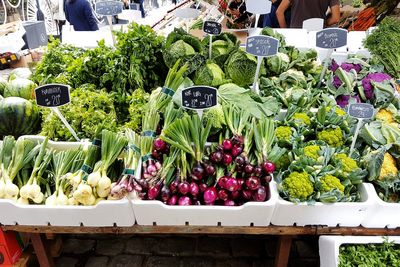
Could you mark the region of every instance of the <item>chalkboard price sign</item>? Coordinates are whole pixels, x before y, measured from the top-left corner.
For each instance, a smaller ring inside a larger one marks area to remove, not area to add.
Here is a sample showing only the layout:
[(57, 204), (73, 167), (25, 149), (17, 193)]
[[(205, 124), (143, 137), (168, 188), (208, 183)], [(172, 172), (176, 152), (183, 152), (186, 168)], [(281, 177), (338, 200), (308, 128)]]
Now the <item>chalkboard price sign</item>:
[(95, 10), (98, 15), (111, 16), (113, 16), (122, 13), (123, 9), (123, 3), (118, 1), (102, 1), (100, 2), (96, 2), (95, 5)]
[(278, 39), (267, 36), (251, 36), (253, 37), (248, 37), (246, 43), (246, 52), (251, 54), (255, 56), (264, 57), (268, 57), (273, 56), (277, 54), (279, 45), (279, 41)]
[(47, 84), (49, 85), (44, 85), (36, 88), (35, 91), (36, 101), (37, 105), (44, 107), (57, 107), (65, 105), (69, 103), (70, 101), (70, 90), (69, 86), (61, 84)]
[(222, 29), (222, 25), (220, 23), (213, 21), (204, 21), (203, 27), (203, 31), (208, 34), (213, 35), (219, 35), (221, 33)]
[(217, 105), (217, 89), (212, 87), (204, 86), (195, 86), (184, 89), (182, 92), (182, 107), (189, 109), (200, 110), (210, 108)]
[(347, 34), (348, 34), (347, 30), (342, 29), (338, 28), (328, 28), (330, 29), (325, 29), (317, 32), (316, 35), (316, 47), (327, 49), (333, 49), (342, 47), (346, 45), (347, 43)]
[(360, 119), (369, 119), (373, 117), (374, 113), (374, 109), (373, 105), (365, 103), (357, 103), (353, 104), (350, 104), (348, 108), (348, 114), (353, 117)]

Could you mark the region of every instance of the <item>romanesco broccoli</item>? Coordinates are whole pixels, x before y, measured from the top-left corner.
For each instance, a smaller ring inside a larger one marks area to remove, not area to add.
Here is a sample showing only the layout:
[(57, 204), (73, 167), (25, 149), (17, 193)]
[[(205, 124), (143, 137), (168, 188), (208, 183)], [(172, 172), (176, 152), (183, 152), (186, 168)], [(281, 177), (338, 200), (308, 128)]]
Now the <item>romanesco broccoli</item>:
[[(338, 107), (335, 107), (335, 112), (338, 116), (342, 116), (346, 115), (346, 112), (342, 109)], [(329, 112), (331, 108), (329, 105), (326, 109), (327, 112)]]
[(293, 133), (291, 127), (287, 126), (280, 126), (276, 128), (275, 132), (276, 138), (277, 136), (278, 141), (290, 142), (291, 137)]
[(319, 156), (319, 151), (321, 150), (320, 146), (316, 145), (309, 145), (305, 147), (304, 148), (304, 155), (311, 158), (315, 160), (318, 160)]
[(396, 177), (398, 173), (398, 168), (397, 170), (396, 162), (392, 155), (387, 152), (384, 155), (384, 159), (382, 165), (379, 178), (380, 180), (384, 180), (387, 177)]
[(343, 186), (338, 178), (332, 175), (330, 175), (328, 174), (321, 178), (320, 180), (322, 187), (322, 191), (324, 192), (328, 192), (334, 189), (338, 189), (339, 191), (343, 193), (344, 191), (344, 186)]
[(295, 122), (301, 124), (310, 125), (311, 123), (310, 117), (305, 113), (295, 113), (292, 118)]
[(317, 139), (325, 142), (330, 146), (335, 147), (339, 147), (343, 145), (344, 143), (344, 139), (342, 130), (338, 127), (337, 128), (331, 129), (327, 129), (317, 133)]
[(357, 162), (353, 159), (347, 156), (346, 154), (341, 153), (337, 155), (336, 154), (335, 159), (337, 159), (341, 163), (343, 171), (349, 173), (358, 168)]
[(306, 201), (309, 196), (313, 194), (314, 190), (314, 187), (309, 175), (307, 172), (292, 172), (283, 182), (283, 186), (284, 190), (288, 193), (290, 198), (297, 199), (301, 201)]

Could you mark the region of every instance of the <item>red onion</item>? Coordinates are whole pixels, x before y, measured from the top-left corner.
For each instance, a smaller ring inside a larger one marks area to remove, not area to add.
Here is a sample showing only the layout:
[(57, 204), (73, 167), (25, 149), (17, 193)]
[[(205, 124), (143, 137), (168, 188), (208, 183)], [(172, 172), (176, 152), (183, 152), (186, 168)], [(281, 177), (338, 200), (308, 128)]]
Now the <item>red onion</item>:
[(272, 176), (270, 175), (268, 175), (264, 177), (264, 181), (267, 183), (270, 183), (272, 180)]
[(226, 186), (226, 184), (227, 180), (231, 177), (223, 176), (218, 179), (218, 184), (221, 188), (225, 188)]
[(245, 164), (245, 160), (244, 157), (240, 156), (237, 156), (235, 160), (236, 165), (241, 166), (243, 166)]
[(254, 174), (257, 176), (261, 176), (262, 172), (262, 168), (260, 166), (256, 166), (254, 169)]
[(152, 174), (157, 172), (157, 169), (155, 165), (154, 164), (150, 164), (147, 168), (147, 172), (152, 175), (154, 176), (156, 176)]
[(247, 200), (251, 199), (252, 195), (252, 191), (248, 190), (244, 190), (240, 193), (242, 193), (243, 198)]
[(159, 138), (158, 138), (154, 140), (153, 145), (155, 149), (159, 151), (163, 151), (165, 150), (167, 145), (166, 142)]
[(227, 200), (229, 196), (226, 190), (222, 189), (218, 191), (218, 198), (225, 201), (226, 200)]
[(214, 167), (215, 166), (209, 165), (207, 165), (205, 170), (207, 174), (208, 175), (212, 176), (214, 175), (216, 171)]
[(250, 174), (253, 173), (254, 167), (250, 164), (246, 164), (244, 170), (246, 174)]
[(191, 182), (190, 185), (190, 191), (191, 195), (196, 196), (199, 192), (199, 187), (195, 182)]
[(252, 190), (256, 190), (260, 185), (260, 179), (258, 177), (252, 176), (250, 177), (246, 180), (246, 185), (248, 189)]
[(189, 197), (185, 196), (182, 196), (179, 198), (178, 205), (182, 206), (186, 206), (191, 205), (191, 199)]
[(207, 184), (203, 183), (202, 182), (199, 186), (200, 192), (204, 192), (208, 187)]
[(264, 186), (260, 186), (254, 193), (253, 191), (253, 200), (258, 202), (262, 202), (266, 200), (267, 192)]
[(167, 204), (170, 205), (176, 205), (178, 201), (178, 197), (177, 195), (173, 195), (168, 199)]
[(181, 182), (178, 187), (179, 192), (183, 195), (186, 195), (190, 190), (190, 186), (188, 182), (184, 181), (185, 182)]
[(177, 180), (172, 181), (169, 187), (169, 188), (172, 193), (176, 193), (178, 189), (179, 183), (179, 179), (175, 179)]
[(214, 202), (217, 198), (217, 192), (215, 188), (216, 187), (210, 187), (205, 190), (203, 195), (204, 201), (205, 203), (209, 204)]
[(263, 163), (262, 166), (265, 172), (268, 173), (272, 173), (274, 172), (276, 168), (275, 169), (275, 165), (274, 163), (270, 161), (267, 161)]
[(152, 200), (156, 199), (160, 191), (160, 185), (158, 184), (155, 185), (150, 187), (148, 191), (148, 199)]
[(235, 145), (242, 146), (244, 143), (244, 137), (242, 136), (234, 136), (233, 138), (233, 142)]
[(234, 192), (232, 191), (237, 191), (239, 189), (239, 185), (236, 179), (234, 178), (229, 178), (226, 182), (225, 184), (225, 188), (229, 191)]
[(226, 165), (230, 165), (232, 163), (233, 159), (231, 154), (229, 154), (225, 153), (223, 156), (223, 164)]
[(231, 192), (231, 198), (235, 200), (239, 198), (240, 196), (240, 191), (238, 190), (239, 191), (235, 191)]
[(223, 139), (222, 146), (225, 152), (226, 151), (230, 151), (232, 149), (233, 145), (231, 140), (229, 139), (225, 139), (224, 141)]
[(192, 170), (192, 178), (196, 180), (200, 180), (203, 179), (204, 173), (205, 171), (203, 167), (199, 162)]
[(221, 162), (223, 158), (223, 153), (220, 151), (216, 151), (214, 152), (210, 155), (210, 159), (212, 162), (217, 163)]
[(158, 150), (153, 150), (151, 155), (152, 155), (153, 158), (158, 159), (160, 158), (161, 154)]
[(234, 145), (231, 151), (232, 156), (237, 157), (235, 156), (239, 156), (243, 151), (243, 148), (240, 146), (235, 145), (235, 147)]
[(168, 187), (169, 186), (164, 185), (161, 190), (161, 198), (163, 202), (167, 202), (170, 197), (171, 193)]

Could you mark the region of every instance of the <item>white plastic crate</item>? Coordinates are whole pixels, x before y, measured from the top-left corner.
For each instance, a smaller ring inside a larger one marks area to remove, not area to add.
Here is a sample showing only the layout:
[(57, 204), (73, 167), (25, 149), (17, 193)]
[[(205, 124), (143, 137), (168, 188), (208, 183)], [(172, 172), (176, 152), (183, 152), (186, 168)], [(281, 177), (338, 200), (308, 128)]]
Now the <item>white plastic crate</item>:
[[(323, 267), (338, 267), (339, 247), (343, 244), (376, 244), (383, 243), (384, 240), (382, 236), (320, 236), (319, 240), (319, 244), (320, 266)], [(387, 241), (400, 244), (400, 236), (389, 236)]]
[[(85, 148), (83, 147), (87, 147), (90, 143), (89, 139), (85, 139), (78, 142), (68, 142), (60, 141), (62, 142), (49, 140), (48, 143), (48, 147), (50, 148), (58, 151), (70, 149), (76, 149), (80, 147)], [(21, 138), (29, 140), (33, 142), (41, 143), (45, 140), (45, 136), (31, 135), (26, 135), (19, 137)]]
[(284, 200), (279, 195), (271, 222), (272, 225), (287, 226), (292, 226), (296, 224), (297, 226), (314, 225), (325, 225), (333, 227), (338, 225), (352, 227), (359, 226), (364, 220), (369, 210), (374, 207), (374, 199), (370, 197), (371, 193), (371, 188), (365, 184), (361, 184), (359, 188), (361, 195), (361, 202), (352, 202), (324, 203), (318, 202), (312, 205), (305, 203), (294, 203)]
[(133, 200), (132, 203), (137, 224), (142, 225), (177, 225), (220, 226), (269, 226), (278, 195), (275, 182), (270, 182), (270, 200), (263, 202), (248, 202), (241, 206), (234, 207), (218, 206), (169, 206), (159, 201), (139, 200)]
[(4, 225), (34, 225), (43, 226), (47, 225), (58, 226), (96, 226), (101, 227), (112, 226), (115, 224), (118, 226), (131, 226), (135, 224), (135, 220), (130, 201), (126, 199), (120, 200), (114, 200), (100, 201), (96, 206), (57, 206), (35, 205), (20, 205), (15, 203), (14, 201), (1, 199), (0, 202), (0, 223)]
[(370, 196), (374, 201), (374, 207), (369, 210), (365, 219), (362, 223), (362, 226), (369, 228), (384, 228), (386, 227), (391, 228), (395, 228), (400, 227), (400, 203), (389, 203), (382, 200), (378, 195), (373, 185), (371, 184), (366, 184), (371, 188), (370, 192), (371, 192)]

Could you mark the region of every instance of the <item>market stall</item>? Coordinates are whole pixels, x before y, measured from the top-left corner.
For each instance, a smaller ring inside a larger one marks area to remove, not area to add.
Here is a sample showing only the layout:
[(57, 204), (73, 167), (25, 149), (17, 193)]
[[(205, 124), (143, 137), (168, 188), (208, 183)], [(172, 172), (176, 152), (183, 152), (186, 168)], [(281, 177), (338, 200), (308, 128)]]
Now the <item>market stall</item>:
[(399, 56), (400, 22), (393, 18), (386, 18), (371, 32), (350, 32), (336, 28), (313, 31), (290, 29), (258, 29), (244, 39), (240, 32), (228, 31), (221, 23), (224, 17), (205, 3), (200, 5), (184, 2), (166, 11), (152, 26), (136, 23), (127, 25), (112, 38), (108, 27), (95, 32), (66, 32), (63, 41), (51, 40), (42, 59), (33, 69), (17, 68), (0, 81), (0, 222), (2, 230), (29, 233), (41, 266), (53, 266), (40, 233), (180, 234), (209, 234), (280, 235), (275, 266), (287, 266), (293, 235), (398, 235), (399, 191), (398, 187), (400, 159), (398, 151), (400, 139)]

